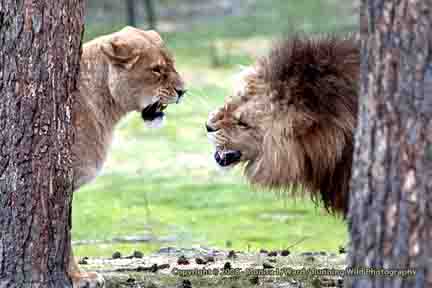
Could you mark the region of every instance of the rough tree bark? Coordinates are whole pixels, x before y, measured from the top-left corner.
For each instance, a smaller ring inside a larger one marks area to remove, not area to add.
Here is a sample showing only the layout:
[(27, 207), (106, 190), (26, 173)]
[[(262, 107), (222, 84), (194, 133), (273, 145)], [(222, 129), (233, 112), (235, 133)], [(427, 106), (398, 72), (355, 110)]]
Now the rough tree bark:
[(416, 269), (416, 277), (408, 279), (397, 277), (386, 278), (382, 276), (355, 278), (347, 278), (346, 287), (432, 287), (432, 160), (427, 151), (432, 145), (432, 79), (427, 69), (431, 68), (432, 4), (431, 0), (402, 0), (396, 1), (374, 0), (362, 0), (361, 9), (361, 52), (362, 56), (360, 104), (351, 187), (352, 191), (349, 216), (351, 240), (350, 246), (349, 267), (360, 267)]
[(80, 0), (26, 0), (20, 1), (0, 0), (0, 287), (71, 287), (70, 280), (65, 272), (68, 266), (70, 234), (69, 226), (72, 195), (72, 176), (70, 147), (73, 141), (73, 130), (71, 124), (71, 109), (73, 94), (77, 92), (77, 79), (79, 74), (80, 46), (82, 36), (84, 16), (84, 1)]

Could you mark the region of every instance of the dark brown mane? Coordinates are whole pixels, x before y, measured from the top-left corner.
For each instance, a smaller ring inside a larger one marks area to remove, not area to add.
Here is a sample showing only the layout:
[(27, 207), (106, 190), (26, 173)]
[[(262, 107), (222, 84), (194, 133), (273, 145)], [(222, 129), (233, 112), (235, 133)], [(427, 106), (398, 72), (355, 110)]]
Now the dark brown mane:
[(347, 98), (334, 88), (341, 88), (346, 92), (357, 93), (357, 88), (359, 56), (359, 50), (353, 36), (342, 38), (332, 35), (310, 38), (303, 36), (297, 35), (275, 45), (269, 56), (263, 59), (264, 78), (274, 92), (273, 97), (284, 102), (297, 103), (301, 102), (313, 110), (324, 110), (328, 112), (334, 111), (329, 98), (337, 98), (342, 101), (351, 100), (347, 105), (357, 108), (355, 98)]
[[(276, 45), (270, 54), (259, 62), (264, 81), (270, 88), (270, 101), (274, 102), (279, 108), (280, 113), (286, 115), (286, 129), (292, 129), (293, 133), (287, 132), (288, 138), (280, 141), (285, 145), (288, 154), (279, 158), (281, 162), (293, 161), (292, 163), (299, 163), (296, 171), (288, 169), (284, 174), (275, 175), (274, 171), (284, 171), (284, 167), (289, 167), (290, 163), (267, 163), (267, 170), (273, 170), (273, 175), (266, 174), (263, 168), (256, 171), (269, 176), (249, 175), (252, 181), (273, 187), (281, 187), (296, 181), (304, 185), (311, 194), (313, 199), (322, 200), (328, 210), (346, 213), (347, 208), (353, 149), (353, 135), (356, 122), (358, 95), (359, 63), (360, 59), (358, 45), (354, 37), (327, 36), (315, 38), (298, 35)], [(270, 144), (268, 149), (272, 149)]]

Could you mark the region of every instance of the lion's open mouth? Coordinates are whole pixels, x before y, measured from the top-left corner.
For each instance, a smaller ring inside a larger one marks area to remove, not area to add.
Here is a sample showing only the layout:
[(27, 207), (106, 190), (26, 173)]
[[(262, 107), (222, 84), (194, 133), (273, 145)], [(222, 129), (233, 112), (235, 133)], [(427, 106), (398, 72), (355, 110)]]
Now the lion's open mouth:
[(142, 110), (141, 115), (144, 121), (153, 121), (159, 118), (161, 119), (164, 118), (165, 114), (163, 111), (167, 108), (167, 104), (163, 104), (159, 101), (156, 102), (148, 106)]
[(220, 166), (225, 167), (233, 165), (239, 163), (242, 155), (240, 151), (234, 150), (217, 150), (214, 155), (214, 157), (216, 161)]

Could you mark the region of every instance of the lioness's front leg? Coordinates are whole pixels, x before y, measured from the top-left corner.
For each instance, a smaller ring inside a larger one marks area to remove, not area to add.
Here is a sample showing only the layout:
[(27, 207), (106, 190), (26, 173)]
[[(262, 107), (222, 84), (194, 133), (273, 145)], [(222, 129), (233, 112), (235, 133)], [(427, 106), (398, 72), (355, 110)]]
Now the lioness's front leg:
[(73, 250), (70, 244), (70, 257), (69, 262), (68, 273), (71, 279), (73, 284), (73, 288), (101, 288), (105, 287), (105, 281), (102, 275), (94, 272), (89, 272), (81, 271), (73, 255)]

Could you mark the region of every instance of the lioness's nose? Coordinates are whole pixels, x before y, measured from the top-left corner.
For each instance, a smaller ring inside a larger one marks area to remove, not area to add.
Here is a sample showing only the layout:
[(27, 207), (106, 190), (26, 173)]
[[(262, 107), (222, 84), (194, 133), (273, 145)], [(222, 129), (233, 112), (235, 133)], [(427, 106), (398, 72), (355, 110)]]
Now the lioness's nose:
[(177, 97), (176, 104), (179, 104), (182, 98), (187, 91), (188, 90), (182, 89), (175, 89), (176, 93), (177, 93)]
[(175, 89), (176, 92), (179, 98), (180, 98), (188, 91), (185, 89)]
[(205, 126), (208, 133), (216, 132), (218, 130), (210, 126), (206, 123)]

